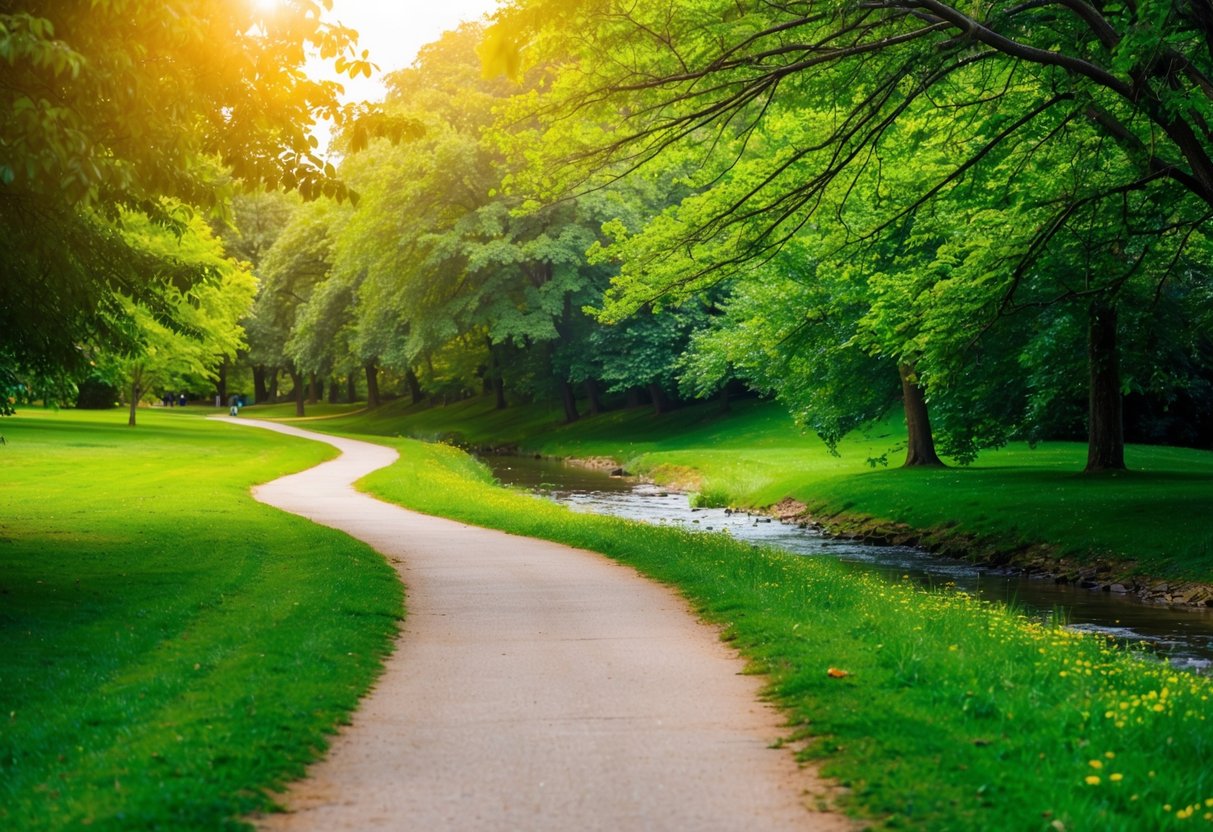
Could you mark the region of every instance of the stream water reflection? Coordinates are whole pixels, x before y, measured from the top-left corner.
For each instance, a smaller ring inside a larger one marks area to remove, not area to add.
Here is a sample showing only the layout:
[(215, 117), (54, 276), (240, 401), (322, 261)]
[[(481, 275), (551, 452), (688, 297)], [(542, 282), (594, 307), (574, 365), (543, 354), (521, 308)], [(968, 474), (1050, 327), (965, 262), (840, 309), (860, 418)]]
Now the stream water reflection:
[(906, 574), (930, 587), (950, 583), (987, 600), (1015, 603), (1028, 614), (1048, 619), (1061, 609), (1072, 628), (1101, 632), (1126, 641), (1145, 642), (1179, 666), (1208, 673), (1213, 666), (1213, 610), (1145, 604), (1131, 597), (1084, 589), (940, 557), (912, 547), (879, 546), (826, 537), (817, 531), (781, 523), (763, 516), (717, 509), (692, 509), (687, 495), (555, 460), (516, 456), (490, 456), (482, 458), (502, 483), (530, 490), (580, 511), (612, 515), (649, 523), (676, 525), (694, 531), (726, 533), (742, 541), (779, 548), (800, 555), (833, 557), (856, 568), (897, 579)]

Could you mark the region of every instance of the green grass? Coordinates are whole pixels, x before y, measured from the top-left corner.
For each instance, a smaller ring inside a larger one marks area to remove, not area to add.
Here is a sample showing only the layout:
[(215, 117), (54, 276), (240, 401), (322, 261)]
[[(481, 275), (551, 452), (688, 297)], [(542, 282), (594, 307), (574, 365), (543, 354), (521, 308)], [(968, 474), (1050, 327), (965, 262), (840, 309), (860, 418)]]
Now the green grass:
[[(287, 403), (252, 405), (240, 409), (240, 414), (248, 418), (255, 418), (279, 420), (314, 419), (327, 419), (339, 416), (347, 416), (352, 413), (359, 413), (365, 409), (365, 403), (344, 403), (332, 404), (325, 402), (305, 405), (305, 417), (297, 417), (294, 401)], [(221, 411), (226, 414), (227, 410)]]
[(896, 416), (847, 437), (833, 457), (816, 437), (803, 435), (776, 404), (741, 401), (724, 417), (711, 405), (686, 408), (658, 418), (647, 409), (619, 410), (569, 425), (559, 424), (559, 413), (546, 406), (525, 406), (496, 411), (482, 398), (444, 407), (421, 409), (395, 405), (325, 423), (325, 428), (388, 436), (451, 437), (476, 445), (506, 444), (554, 456), (611, 456), (661, 481), (693, 486), (711, 503), (766, 507), (788, 496), (804, 502), (816, 517), (844, 527), (868, 520), (907, 524), (921, 531), (943, 530), (975, 539), (982, 548), (1011, 552), (1044, 543), (1058, 556), (1116, 558), (1141, 574), (1213, 583), (1213, 524), (1207, 520), (1213, 503), (1213, 452), (1166, 447), (1128, 446), (1129, 472), (1117, 475), (1082, 476), (1086, 445), (1069, 442), (1042, 443), (1033, 449), (1022, 443), (982, 454), (975, 465), (938, 470), (901, 470), (899, 452), (888, 453), (889, 467), (872, 467), (868, 461), (886, 454), (903, 439), (903, 428)]
[(0, 424), (7, 443), (0, 447), (0, 734), (0, 828), (22, 831), (71, 828), (206, 830), (243, 827), (240, 815), (272, 805), (263, 792), (298, 776), (376, 677), (402, 611), (402, 592), (393, 570), (368, 548), (344, 535), (254, 503), (248, 487), (332, 456), (327, 446), (200, 419), (176, 410), (140, 410), (138, 428), (125, 427), (125, 412), (25, 412)]
[[(1213, 680), (1172, 671), (1168, 666), (1109, 646), (1103, 640), (1031, 622), (1012, 611), (951, 592), (931, 592), (852, 573), (842, 564), (758, 550), (720, 535), (700, 535), (572, 511), (495, 485), (485, 467), (453, 447), (395, 439), (401, 460), (363, 480), (363, 487), (383, 498), (427, 512), (603, 552), (681, 590), (771, 682), (770, 695), (790, 714), (792, 737), (809, 741), (804, 756), (822, 761), (823, 770), (847, 788), (842, 804), (882, 828), (953, 830), (1099, 829), (1104, 830), (1181, 829), (1213, 810), (1213, 772), (1206, 763), (1213, 748)], [(831, 666), (849, 673), (844, 679), (829, 676)]]

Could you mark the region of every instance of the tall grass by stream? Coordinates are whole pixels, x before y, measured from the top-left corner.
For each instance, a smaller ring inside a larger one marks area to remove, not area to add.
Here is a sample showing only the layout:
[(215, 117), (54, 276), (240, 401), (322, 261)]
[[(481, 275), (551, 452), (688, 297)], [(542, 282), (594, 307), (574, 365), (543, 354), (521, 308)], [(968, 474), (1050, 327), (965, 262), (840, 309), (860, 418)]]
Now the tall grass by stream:
[(1031, 621), (1004, 607), (985, 604), (963, 594), (859, 576), (838, 563), (755, 549), (720, 535), (704, 535), (574, 512), (531, 496), (497, 487), (484, 467), (455, 448), (394, 439), (402, 460), (363, 481), (368, 491), (415, 509), (604, 552), (683, 592), (771, 682), (770, 694), (790, 715), (789, 740), (805, 740), (804, 757), (820, 760), (824, 771), (844, 786), (841, 804), (885, 827), (942, 830), (1102, 829), (1109, 830), (1178, 829), (1213, 821), (1213, 773), (1206, 764), (1213, 749), (1213, 680), (1175, 671), (1166, 664), (1111, 646), (1102, 639)]
[[(898, 523), (977, 543), (984, 551), (1009, 553), (1026, 550), (1083, 561), (1098, 557), (1124, 571), (1171, 580), (1213, 582), (1213, 452), (1158, 446), (1129, 446), (1126, 452), (1131, 471), (1097, 476), (1082, 476), (1087, 446), (1077, 442), (1017, 443), (981, 455), (973, 466), (941, 469), (899, 469), (899, 445), (905, 438), (899, 414), (847, 436), (832, 456), (818, 437), (801, 433), (778, 404), (757, 401), (737, 402), (729, 414), (721, 414), (714, 404), (687, 407), (657, 418), (647, 409), (617, 410), (563, 425), (560, 414), (543, 405), (517, 405), (498, 412), (489, 397), (440, 408), (404, 407), (401, 401), (354, 416), (317, 422), (327, 430), (423, 438), (453, 437), (475, 445), (509, 445), (547, 455), (569, 457), (610, 456), (663, 482), (695, 486), (709, 503), (765, 507), (790, 496), (808, 505), (815, 517), (835, 524)], [(868, 463), (884, 456), (889, 467)]]

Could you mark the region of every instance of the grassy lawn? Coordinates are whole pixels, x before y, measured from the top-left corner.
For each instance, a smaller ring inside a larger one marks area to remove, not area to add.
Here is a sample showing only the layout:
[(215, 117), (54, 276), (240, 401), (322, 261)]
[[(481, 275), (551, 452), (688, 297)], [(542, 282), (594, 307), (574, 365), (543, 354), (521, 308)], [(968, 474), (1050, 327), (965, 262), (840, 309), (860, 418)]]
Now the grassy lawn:
[[(305, 417), (296, 417), (296, 405), (292, 402), (272, 404), (252, 405), (241, 409), (241, 414), (248, 418), (256, 418), (287, 421), (326, 419), (360, 413), (365, 409), (365, 403), (345, 404), (332, 404), (325, 402), (305, 405)], [(224, 408), (223, 413), (228, 413)]]
[[(1072, 446), (1003, 450), (1004, 462), (936, 473), (869, 469), (863, 461), (897, 439), (888, 425), (851, 439), (838, 459), (794, 431), (775, 408), (749, 403), (727, 418), (691, 408), (660, 420), (635, 410), (553, 428), (550, 410), (516, 408), (505, 423), (480, 401), (419, 412), (398, 406), (306, 424), (327, 431), (376, 433), (403, 452), (400, 461), (363, 482), (376, 495), (420, 510), (601, 551), (679, 588), (771, 681), (770, 693), (790, 716), (789, 736), (845, 787), (842, 804), (881, 827), (939, 830), (1176, 829), (1213, 819), (1213, 772), (1206, 764), (1213, 741), (1213, 682), (1116, 649), (1097, 638), (1041, 625), (965, 596), (855, 575), (841, 564), (762, 551), (730, 539), (585, 515), (494, 485), (488, 470), (458, 449), (394, 438), (396, 432), (460, 433), (467, 442), (509, 441), (550, 453), (615, 456), (662, 475), (698, 477), (710, 499), (769, 502), (802, 488), (820, 489), (847, 512), (885, 501), (901, 512), (944, 510), (906, 497), (940, 491), (943, 509), (964, 490), (1003, 488), (986, 503), (1021, 513), (1080, 492), (1099, 514), (1114, 495), (1209, 489), (1208, 455), (1165, 449), (1134, 449), (1132, 476), (1091, 480), (1074, 475)], [(132, 431), (121, 413), (31, 413), (3, 421), (0, 548), (0, 829), (238, 828), (240, 815), (270, 804), (263, 791), (298, 775), (370, 684), (389, 646), (401, 608), (401, 589), (391, 569), (360, 543), (250, 501), (248, 486), (329, 457), (328, 447), (199, 419), (193, 413), (149, 410)], [(1060, 494), (1038, 493), (1059, 482)]]
[(402, 613), (402, 590), (391, 567), (366, 547), (342, 535), (251, 501), (249, 487), (332, 456), (328, 446), (203, 420), (184, 411), (140, 410), (138, 428), (125, 427), (125, 412), (24, 412), (0, 423), (7, 442), (0, 451), (0, 737), (0, 828), (18, 830), (73, 828), (207, 830), (243, 827), (238, 816), (271, 805), (262, 792), (299, 775), (375, 678)]
[(792, 739), (806, 739), (805, 757), (821, 760), (825, 771), (846, 787), (843, 804), (880, 827), (937, 830), (1178, 829), (1213, 819), (1213, 771), (1206, 765), (1213, 742), (1213, 681), (1108, 646), (1100, 639), (1030, 622), (1002, 606), (993, 607), (956, 593), (928, 591), (854, 574), (838, 563), (761, 551), (719, 535), (701, 535), (580, 513), (495, 485), (485, 467), (455, 448), (386, 438), (403, 453), (400, 462), (363, 480), (363, 487), (381, 497), (426, 512), (601, 551), (679, 588), (708, 619), (724, 625), (727, 637), (771, 680), (771, 696), (790, 714)]
[[(840, 525), (866, 519), (904, 523), (921, 530), (952, 529), (1005, 551), (1046, 543), (1063, 556), (1115, 558), (1132, 562), (1139, 573), (1213, 583), (1213, 452), (1164, 447), (1130, 446), (1126, 451), (1130, 472), (1118, 475), (1082, 476), (1087, 447), (1078, 443), (1017, 444), (983, 454), (974, 465), (943, 470), (901, 470), (901, 454), (889, 452), (903, 437), (897, 416), (847, 437), (833, 457), (816, 437), (801, 434), (778, 405), (751, 401), (737, 403), (729, 415), (721, 415), (714, 405), (686, 408), (658, 418), (647, 409), (618, 410), (565, 426), (551, 407), (522, 406), (496, 412), (489, 401), (477, 399), (446, 407), (419, 409), (394, 403), (374, 411), (325, 422), (326, 428), (389, 436), (456, 437), (471, 445), (507, 444), (553, 456), (611, 456), (661, 481), (693, 485), (706, 503), (765, 507), (790, 496), (808, 505), (814, 516)], [(868, 461), (888, 453), (889, 467), (871, 466)]]

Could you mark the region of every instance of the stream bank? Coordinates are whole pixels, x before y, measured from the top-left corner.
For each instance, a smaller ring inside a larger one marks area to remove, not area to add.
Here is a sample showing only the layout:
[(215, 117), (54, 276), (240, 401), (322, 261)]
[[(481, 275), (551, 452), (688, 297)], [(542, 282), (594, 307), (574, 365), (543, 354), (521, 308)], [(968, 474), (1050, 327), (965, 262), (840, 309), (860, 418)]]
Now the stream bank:
[[(923, 530), (901, 523), (860, 514), (842, 513), (829, 515), (816, 512), (803, 502), (787, 497), (772, 505), (748, 510), (768, 515), (784, 523), (814, 530), (829, 537), (851, 540), (871, 546), (906, 546), (924, 550), (934, 555), (970, 563), (979, 568), (1010, 570), (1032, 578), (1052, 581), (1085, 590), (1130, 596), (1146, 604), (1213, 608), (1213, 585), (1200, 582), (1170, 579), (1139, 574), (1134, 561), (1094, 557), (1082, 559), (1064, 555), (1048, 544), (1036, 544), (1010, 547), (946, 526)], [(598, 456), (586, 458), (548, 458), (562, 463), (622, 476), (628, 474), (619, 462), (609, 457)], [(667, 489), (678, 491), (696, 491), (699, 486), (697, 475), (692, 470), (662, 466)]]
[(897, 522), (850, 514), (827, 516), (817, 515), (805, 504), (790, 498), (762, 510), (781, 521), (816, 529), (826, 535), (854, 540), (871, 545), (893, 545), (920, 548), (935, 555), (967, 561), (978, 567), (1011, 570), (1025, 575), (1087, 590), (1129, 596), (1148, 604), (1213, 608), (1213, 586), (1197, 582), (1172, 580), (1136, 574), (1133, 561), (1103, 559), (1096, 557), (1081, 560), (1059, 554), (1048, 543), (1010, 548), (947, 527), (921, 530)]
[(1032, 571), (1008, 563), (980, 562), (958, 555), (954, 537), (947, 552), (906, 544), (926, 538), (904, 527), (852, 526), (828, 527), (806, 515), (803, 504), (785, 500), (763, 513), (690, 506), (685, 493), (609, 473), (622, 470), (613, 460), (571, 461), (530, 456), (482, 455), (500, 482), (532, 491), (578, 510), (620, 516), (644, 522), (679, 525), (693, 531), (722, 531), (757, 545), (768, 545), (805, 556), (829, 556), (892, 580), (911, 579), (929, 587), (952, 586), (990, 601), (1013, 604), (1035, 618), (1066, 620), (1073, 628), (1102, 633), (1123, 642), (1144, 643), (1181, 666), (1204, 671), (1213, 665), (1213, 609), (1203, 606), (1145, 602), (1130, 593), (1086, 587), (1082, 581), (1061, 580), (1040, 570)]

